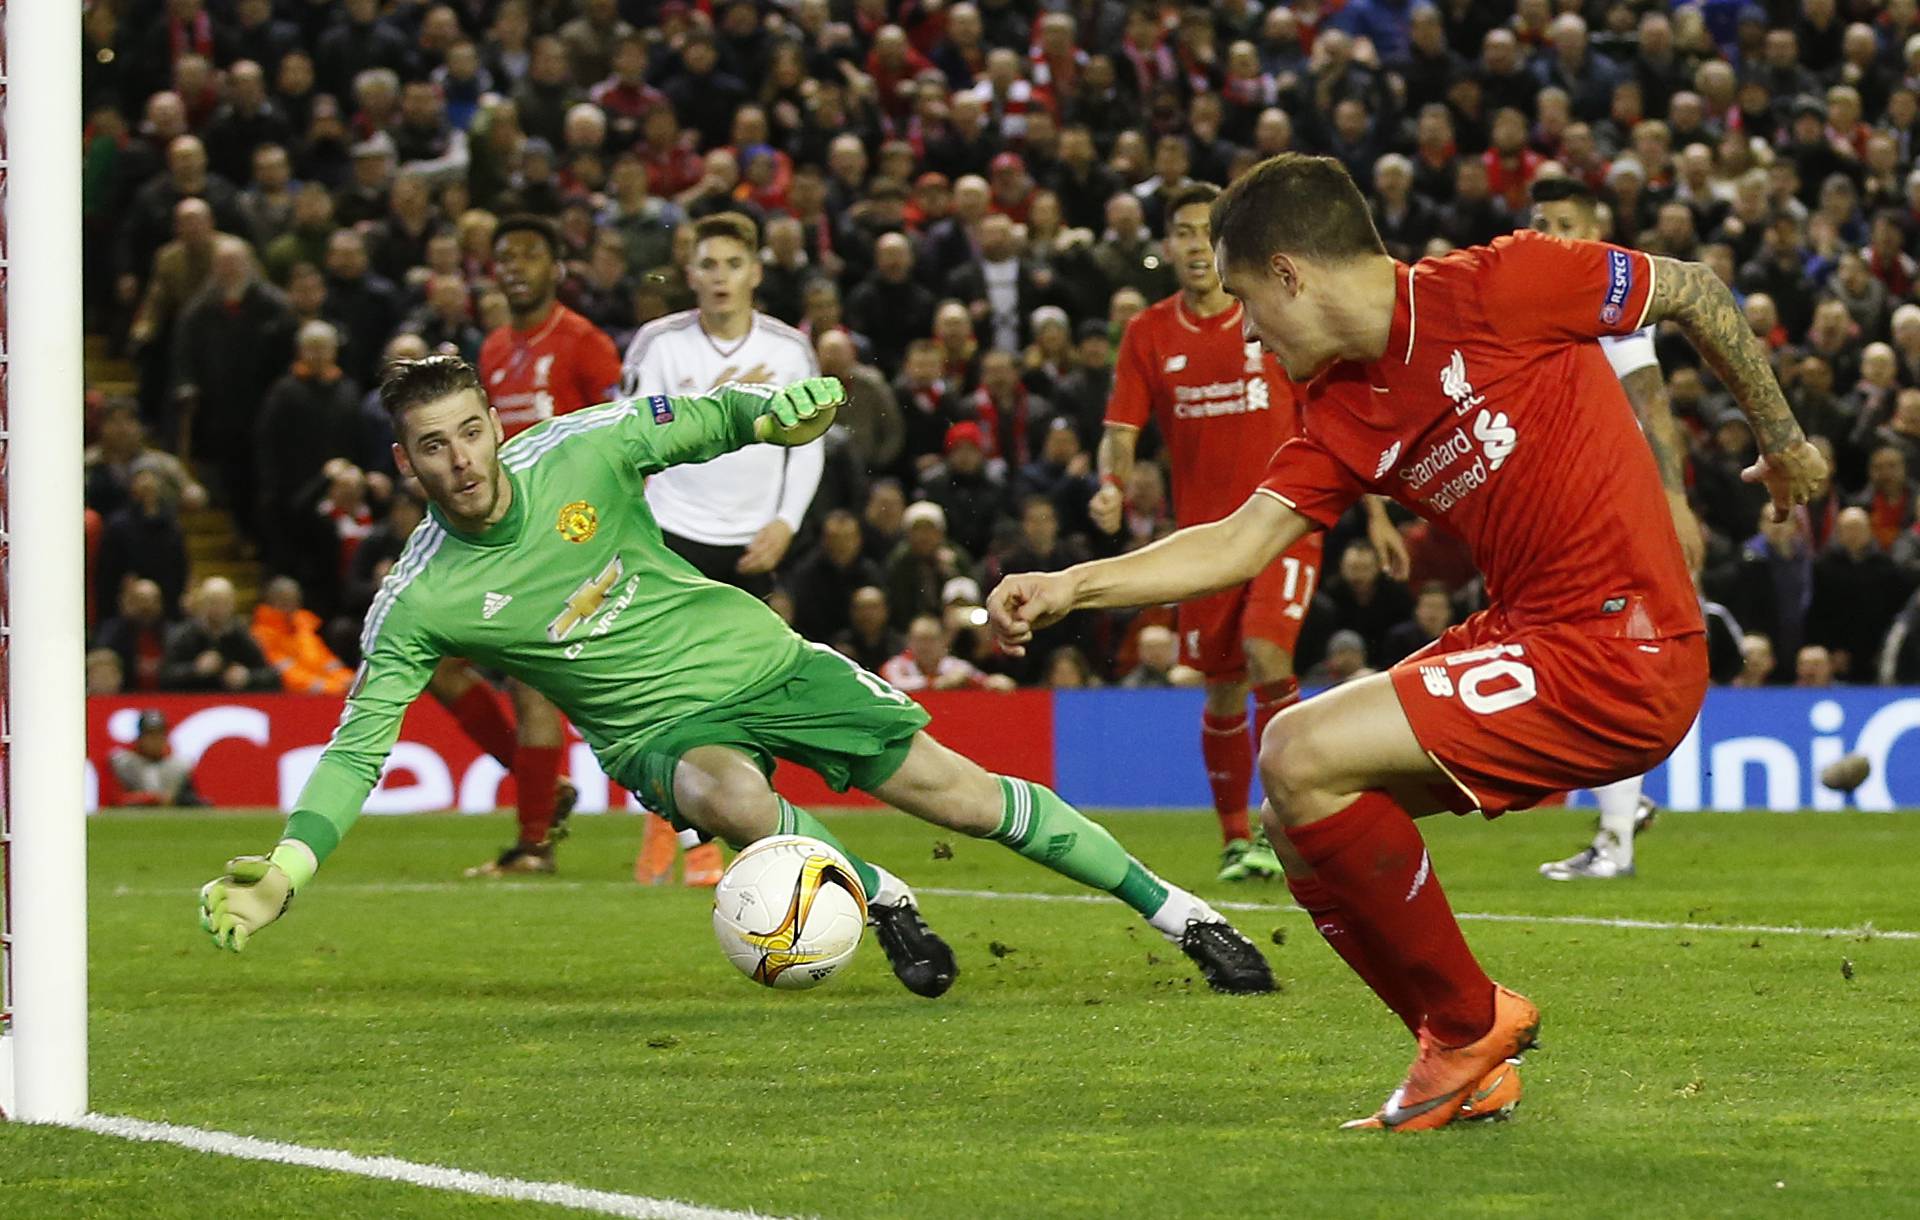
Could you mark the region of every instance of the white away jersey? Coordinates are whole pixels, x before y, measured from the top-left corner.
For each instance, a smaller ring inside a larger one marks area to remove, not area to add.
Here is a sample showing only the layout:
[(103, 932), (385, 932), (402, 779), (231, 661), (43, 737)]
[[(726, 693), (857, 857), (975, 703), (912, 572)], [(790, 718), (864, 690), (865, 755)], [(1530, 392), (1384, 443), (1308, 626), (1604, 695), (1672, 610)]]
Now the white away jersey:
[[(663, 530), (707, 545), (743, 546), (776, 516), (797, 531), (820, 481), (825, 458), (822, 439), (796, 449), (756, 443), (703, 463), (671, 467), (648, 478), (646, 492), (649, 507)], [(746, 336), (726, 344), (714, 340), (701, 326), (697, 309), (658, 318), (639, 330), (625, 353), (622, 397), (702, 394), (726, 382), (785, 386), (820, 374), (812, 345), (799, 330), (755, 311)]]
[(1628, 334), (1620, 336), (1601, 336), (1599, 342), (1616, 376), (1622, 379), (1641, 368), (1658, 366), (1654, 340), (1654, 327), (1648, 326)]

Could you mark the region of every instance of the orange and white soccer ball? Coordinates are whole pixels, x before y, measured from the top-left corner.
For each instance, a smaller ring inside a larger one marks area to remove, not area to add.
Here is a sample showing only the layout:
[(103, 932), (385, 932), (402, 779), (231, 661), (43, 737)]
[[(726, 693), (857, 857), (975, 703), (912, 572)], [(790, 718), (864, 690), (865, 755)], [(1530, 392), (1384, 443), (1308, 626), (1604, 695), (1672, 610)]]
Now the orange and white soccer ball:
[(867, 899), (852, 865), (841, 852), (823, 841), (800, 835), (778, 835), (753, 842), (732, 861), (715, 890), (713, 914), (714, 933), (729, 960), (753, 981), (779, 989), (807, 989), (823, 983), (851, 960), (860, 943), (867, 917)]

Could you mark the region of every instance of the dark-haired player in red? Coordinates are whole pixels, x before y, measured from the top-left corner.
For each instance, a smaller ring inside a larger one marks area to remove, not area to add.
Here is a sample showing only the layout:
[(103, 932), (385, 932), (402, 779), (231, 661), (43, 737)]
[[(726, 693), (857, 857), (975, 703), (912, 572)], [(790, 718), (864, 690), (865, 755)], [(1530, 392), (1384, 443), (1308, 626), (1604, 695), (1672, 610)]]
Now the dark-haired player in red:
[[(558, 235), (549, 223), (536, 217), (507, 217), (496, 230), (494, 249), (496, 275), (511, 310), (510, 321), (485, 337), (478, 366), (507, 438), (547, 419), (615, 398), (621, 377), (620, 359), (611, 339), (585, 318), (558, 302), (556, 294), (563, 270)], [(566, 733), (559, 711), (541, 694), (517, 682), (507, 683), (518, 725), (508, 717), (495, 690), (468, 661), (449, 658), (439, 664), (428, 689), (453, 715), (470, 737), (513, 774), (517, 791), (518, 840), (496, 858), (466, 870), (469, 877), (554, 872), (554, 825), (563, 823), (576, 797), (572, 784), (561, 778)], [(489, 618), (500, 602), (474, 609)], [(503, 588), (497, 595), (510, 599), (513, 590)]]
[(1416, 1035), (1418, 1051), (1406, 1079), (1360, 1127), (1420, 1131), (1511, 1106), (1520, 1090), (1512, 1058), (1533, 1043), (1540, 1012), (1525, 997), (1493, 983), (1469, 951), (1411, 818), (1445, 810), (1499, 815), (1561, 790), (1594, 786), (1644, 771), (1674, 749), (1700, 708), (1708, 677), (1701, 616), (1652, 455), (1596, 339), (1668, 320), (1678, 325), (1733, 394), (1757, 434), (1761, 456), (1744, 476), (1767, 487), (1779, 515), (1820, 487), (1826, 464), (1795, 423), (1760, 346), (1726, 288), (1706, 266), (1526, 232), (1410, 266), (1388, 257), (1354, 181), (1334, 159), (1284, 153), (1251, 169), (1215, 202), (1213, 230), (1225, 287), (1246, 306), (1249, 327), (1305, 391), (1305, 435), (1281, 447), (1259, 491), (1231, 516), (1118, 558), (1005, 580), (988, 599), (993, 624), (1011, 649), (1070, 610), (1158, 603), (1240, 583), (1368, 492), (1384, 494), (1466, 541), (1485, 578), (1489, 607), (1387, 672), (1342, 685), (1277, 717), (1262, 744), (1265, 817), (1296, 897), (1331, 945)]
[[(1233, 513), (1260, 483), (1274, 450), (1301, 431), (1295, 390), (1271, 355), (1246, 336), (1243, 309), (1220, 285), (1209, 229), (1209, 213), (1219, 188), (1195, 181), (1173, 192), (1167, 200), (1165, 249), (1181, 288), (1134, 317), (1122, 338), (1098, 456), (1101, 485), (1088, 507), (1096, 527), (1115, 535), (1124, 519), (1123, 489), (1134, 462), (1140, 432), (1151, 420), (1157, 424), (1170, 457), (1175, 518), (1182, 527), (1212, 522)], [(1261, 828), (1250, 826), (1248, 811), (1255, 747), (1270, 720), (1300, 697), (1292, 656), (1322, 568), (1322, 536), (1314, 532), (1249, 581), (1180, 604), (1177, 629), (1183, 661), (1206, 679), (1201, 747), (1224, 844), (1219, 880), (1279, 876), (1281, 865)], [(1383, 559), (1406, 566), (1399, 534), (1370, 501)], [(1248, 687), (1254, 695), (1253, 729), (1248, 735)]]

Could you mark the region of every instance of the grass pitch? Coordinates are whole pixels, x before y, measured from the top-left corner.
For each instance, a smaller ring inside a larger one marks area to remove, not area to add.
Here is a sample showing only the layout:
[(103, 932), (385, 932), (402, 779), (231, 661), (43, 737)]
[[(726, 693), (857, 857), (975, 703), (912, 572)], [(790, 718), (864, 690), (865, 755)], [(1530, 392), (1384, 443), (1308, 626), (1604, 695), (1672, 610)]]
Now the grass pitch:
[[(505, 818), (366, 818), (291, 913), (237, 958), (210, 949), (194, 920), (195, 890), (228, 855), (271, 844), (278, 817), (159, 814), (100, 817), (91, 824), (92, 1107), (99, 1111), (524, 1178), (791, 1216), (865, 1217), (1864, 1216), (1904, 1212), (1918, 1196), (1920, 939), (1472, 920), (1466, 931), (1493, 975), (1529, 993), (1544, 1009), (1543, 1049), (1528, 1057), (1526, 1099), (1515, 1121), (1405, 1139), (1340, 1133), (1336, 1123), (1374, 1108), (1411, 1056), (1407, 1036), (1286, 904), (1285, 887), (1212, 885), (1215, 833), (1204, 815), (1118, 815), (1104, 820), (1149, 864), (1215, 898), (1273, 905), (1229, 914), (1266, 949), (1286, 990), (1262, 999), (1210, 995), (1181, 956), (1119, 905), (923, 894), (922, 907), (958, 950), (963, 974), (947, 998), (924, 1002), (897, 986), (875, 944), (825, 989), (783, 994), (756, 988), (725, 963), (711, 937), (704, 893), (637, 889), (628, 880), (638, 824), (627, 818), (581, 818), (555, 881), (460, 882), (456, 874), (508, 838)], [(1911, 881), (1920, 823), (1913, 815), (1670, 815), (1641, 843), (1638, 881), (1550, 884), (1533, 869), (1582, 843), (1588, 815), (1546, 810), (1494, 823), (1436, 818), (1425, 823), (1439, 874), (1461, 912), (1920, 931), (1920, 894)], [(0, 1126), (0, 1215), (14, 1217), (562, 1215), (561, 1211), (53, 1130)], [(956, 838), (898, 816), (846, 815), (833, 822), (846, 841), (926, 889), (1080, 892), (995, 845)]]

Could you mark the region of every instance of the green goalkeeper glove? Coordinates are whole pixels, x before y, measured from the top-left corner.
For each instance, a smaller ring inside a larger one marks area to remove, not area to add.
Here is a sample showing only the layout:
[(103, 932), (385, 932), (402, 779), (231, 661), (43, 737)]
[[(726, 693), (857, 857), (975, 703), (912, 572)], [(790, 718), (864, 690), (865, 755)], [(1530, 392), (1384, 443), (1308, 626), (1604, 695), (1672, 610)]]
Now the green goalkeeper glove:
[(836, 377), (819, 377), (803, 380), (786, 387), (767, 399), (765, 411), (753, 421), (755, 436), (758, 441), (793, 447), (806, 444), (824, 434), (832, 424), (838, 407), (845, 401), (845, 389)]
[(252, 934), (281, 917), (293, 898), (293, 882), (283, 867), (264, 856), (243, 856), (228, 860), (225, 874), (207, 883), (200, 891), (200, 924), (212, 937), (215, 946), (238, 952), (244, 948)]

